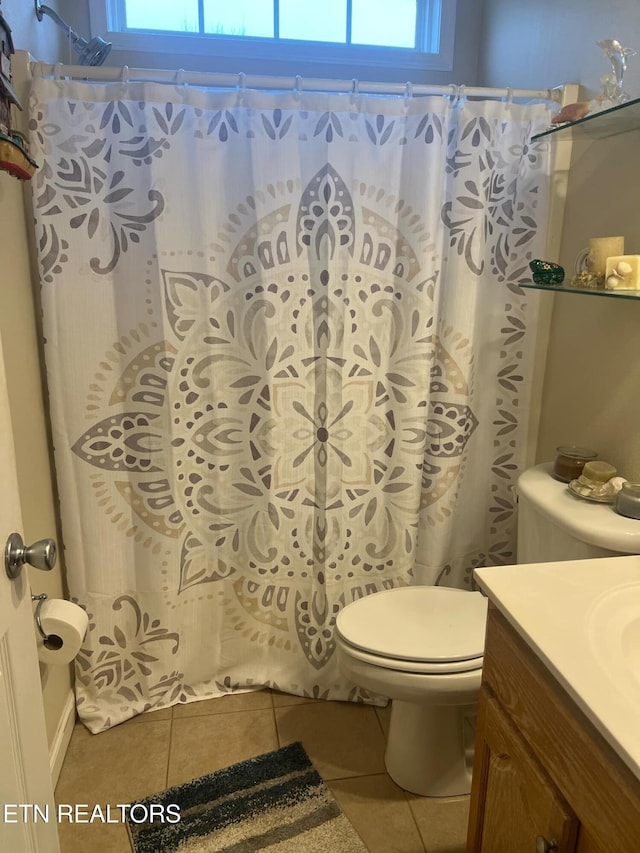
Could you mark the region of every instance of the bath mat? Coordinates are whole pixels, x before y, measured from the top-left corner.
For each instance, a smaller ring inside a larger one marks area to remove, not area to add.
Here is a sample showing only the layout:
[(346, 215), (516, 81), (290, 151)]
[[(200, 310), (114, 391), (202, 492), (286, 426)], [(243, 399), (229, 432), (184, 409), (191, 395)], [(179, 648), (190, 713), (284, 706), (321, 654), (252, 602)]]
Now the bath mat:
[[(260, 850), (270, 850), (275, 853), (366, 853), (367, 849), (343, 813), (309, 758), (301, 743), (296, 743), (242, 762), (139, 801), (129, 809), (127, 826), (134, 853), (236, 853), (253, 853)], [(180, 820), (175, 822), (179, 810)]]

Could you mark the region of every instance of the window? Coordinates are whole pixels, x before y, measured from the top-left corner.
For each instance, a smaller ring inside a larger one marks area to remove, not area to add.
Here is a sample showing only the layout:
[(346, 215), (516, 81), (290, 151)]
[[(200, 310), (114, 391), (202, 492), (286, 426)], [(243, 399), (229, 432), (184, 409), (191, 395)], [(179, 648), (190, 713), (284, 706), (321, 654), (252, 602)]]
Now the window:
[(340, 64), (346, 66), (387, 66), (397, 68), (451, 70), (456, 0), (230, 0), (90, 0), (92, 34), (109, 38), (116, 50), (180, 54), (214, 55), (218, 57), (307, 61)]

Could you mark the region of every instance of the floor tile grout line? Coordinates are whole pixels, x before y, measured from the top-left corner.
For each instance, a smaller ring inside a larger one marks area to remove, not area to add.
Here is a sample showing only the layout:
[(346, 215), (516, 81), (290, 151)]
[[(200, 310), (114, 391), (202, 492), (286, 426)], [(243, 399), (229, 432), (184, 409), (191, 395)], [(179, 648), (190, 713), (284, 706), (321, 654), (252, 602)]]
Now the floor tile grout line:
[(274, 707), (272, 706), (246, 708), (238, 709), (231, 711), (212, 711), (199, 713), (181, 714), (174, 718), (178, 720), (186, 720), (204, 717), (214, 716), (219, 717), (254, 711), (269, 710), (269, 707)]
[(272, 710), (278, 747), (279, 749), (283, 746), (278, 723), (278, 719), (276, 711), (276, 706), (272, 695)]
[(421, 842), (423, 847), (424, 853), (429, 853), (426, 844), (424, 837), (417, 820), (414, 811), (411, 806), (411, 803), (409, 793), (403, 789), (401, 789), (408, 807), (410, 815), (416, 829)]
[(169, 729), (168, 744), (165, 775), (165, 790), (167, 790), (169, 786), (168, 780), (169, 778), (169, 773), (171, 758), (171, 754), (173, 735), (173, 727), (174, 719), (173, 706), (171, 710), (170, 726)]
[(374, 707), (374, 711), (377, 722), (384, 738), (385, 737), (386, 739), (386, 734), (381, 720), (378, 714), (376, 709)]

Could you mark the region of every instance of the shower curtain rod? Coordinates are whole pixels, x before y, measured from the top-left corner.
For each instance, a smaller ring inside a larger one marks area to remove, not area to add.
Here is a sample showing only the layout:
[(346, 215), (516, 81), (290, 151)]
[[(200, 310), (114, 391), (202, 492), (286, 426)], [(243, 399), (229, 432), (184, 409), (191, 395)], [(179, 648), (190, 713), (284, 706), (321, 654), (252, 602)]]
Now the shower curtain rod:
[(94, 67), (30, 62), (31, 76), (67, 78), (92, 82), (138, 82), (169, 83), (199, 87), (235, 89), (282, 90), (363, 94), (422, 96), (431, 95), (546, 100), (562, 102), (562, 87), (544, 90), (476, 87), (452, 84), (448, 85), (439, 85), (412, 83), (393, 83), (366, 81), (277, 76), (236, 74), (216, 72), (199, 72), (180, 70), (143, 69), (124, 67)]

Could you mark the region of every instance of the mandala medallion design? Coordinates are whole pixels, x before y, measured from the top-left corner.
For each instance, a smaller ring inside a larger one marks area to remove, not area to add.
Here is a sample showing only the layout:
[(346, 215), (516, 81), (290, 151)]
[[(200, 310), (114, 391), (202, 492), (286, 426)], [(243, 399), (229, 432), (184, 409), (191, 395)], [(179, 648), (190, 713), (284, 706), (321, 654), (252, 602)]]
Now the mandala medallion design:
[[(440, 502), (455, 481), (466, 445), (478, 422), (469, 406), (472, 363), (448, 352), (448, 335), (433, 328), (433, 299), (439, 271), (427, 265), (429, 235), (381, 193), (373, 200), (366, 186), (352, 191), (328, 163), (303, 188), (291, 181), (270, 196), (271, 206), (259, 213), (249, 204), (229, 217), (225, 241), (216, 246), (216, 271), (160, 267), (163, 338), (155, 340), (147, 327), (121, 345), (116, 378), (94, 388), (90, 427), (74, 442), (73, 453), (100, 472), (100, 482), (110, 484), (114, 503), (113, 519), (121, 524), (124, 510), (149, 532), (148, 548), (172, 539), (179, 549), (176, 584), (181, 596), (189, 596), (195, 588), (227, 580), (225, 603), (228, 613), (256, 625), (255, 640), (299, 651), (319, 670), (334, 653), (333, 627), (338, 611), (351, 597), (409, 582), (419, 508)], [(302, 597), (298, 590), (304, 578), (311, 593)]]

